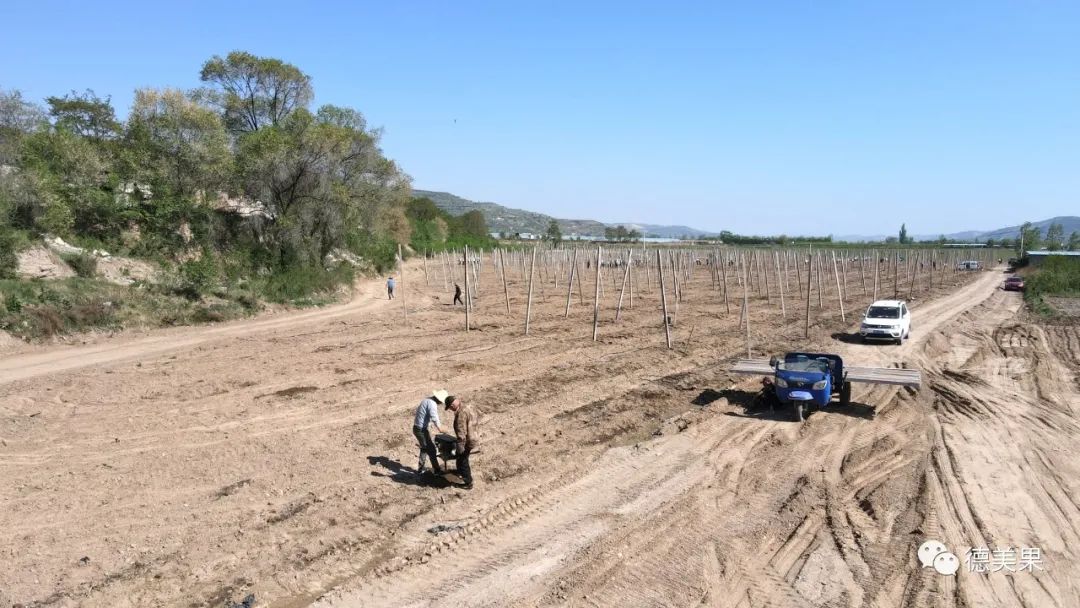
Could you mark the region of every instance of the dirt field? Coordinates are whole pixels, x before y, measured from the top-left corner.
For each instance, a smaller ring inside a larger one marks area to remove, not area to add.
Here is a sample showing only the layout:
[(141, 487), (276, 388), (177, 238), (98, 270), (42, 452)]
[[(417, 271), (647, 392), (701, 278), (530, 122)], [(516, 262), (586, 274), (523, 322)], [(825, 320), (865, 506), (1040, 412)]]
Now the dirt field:
[[(851, 407), (815, 413), (804, 423), (748, 408), (758, 380), (727, 375), (726, 364), (746, 351), (734, 285), (728, 310), (705, 270), (685, 284), (672, 351), (665, 349), (656, 288), (635, 292), (634, 309), (614, 323), (616, 276), (606, 278), (599, 342), (592, 342), (591, 275), (564, 321), (565, 286), (538, 285), (530, 335), (524, 336), (523, 281), (511, 272), (511, 316), (507, 316), (501, 286), (486, 267), (472, 333), (435, 276), (427, 289), (417, 265), (405, 277), (410, 317), (374, 283), (362, 286), (351, 304), (230, 324), (92, 341), (83, 346), (24, 350), (0, 361), (0, 606), (222, 606), (254, 593), (257, 606), (1031, 606), (1080, 606), (1080, 327), (1032, 325), (1020, 311), (1020, 295), (1000, 291), (1000, 272), (953, 274), (913, 300), (913, 336), (902, 346), (857, 344), (850, 336), (867, 301), (849, 268), (848, 323), (841, 323), (829, 285), (821, 311), (813, 298), (811, 340), (802, 339), (803, 304), (788, 297), (784, 321), (775, 294), (749, 300), (756, 356), (802, 347), (837, 352), (858, 365), (904, 365), (924, 370), (922, 390), (857, 386)], [(478, 484), (471, 492), (412, 475), (417, 453), (409, 430), (413, 409), (432, 387), (446, 387), (483, 411), (483, 450), (472, 459)], [(915, 550), (932, 537), (962, 558), (968, 547), (1042, 549), (1036, 571), (972, 573), (965, 566), (952, 578), (919, 567)]]

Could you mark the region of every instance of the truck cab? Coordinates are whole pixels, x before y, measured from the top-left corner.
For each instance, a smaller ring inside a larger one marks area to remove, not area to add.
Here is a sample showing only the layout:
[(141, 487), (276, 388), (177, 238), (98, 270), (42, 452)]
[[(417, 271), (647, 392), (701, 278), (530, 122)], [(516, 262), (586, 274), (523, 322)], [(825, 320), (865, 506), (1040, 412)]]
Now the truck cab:
[(898, 344), (902, 344), (903, 340), (910, 337), (911, 323), (911, 313), (905, 301), (901, 300), (879, 300), (870, 305), (864, 314), (859, 333), (863, 341), (879, 340), (892, 341)]
[(810, 406), (825, 407), (831, 402), (833, 395), (839, 395), (841, 404), (846, 405), (850, 402), (850, 385), (845, 376), (841, 356), (828, 354), (791, 352), (784, 355), (783, 359), (774, 357), (770, 362), (774, 370), (773, 386), (776, 398), (781, 404), (794, 404), (796, 420), (802, 421), (804, 417), (804, 411)]

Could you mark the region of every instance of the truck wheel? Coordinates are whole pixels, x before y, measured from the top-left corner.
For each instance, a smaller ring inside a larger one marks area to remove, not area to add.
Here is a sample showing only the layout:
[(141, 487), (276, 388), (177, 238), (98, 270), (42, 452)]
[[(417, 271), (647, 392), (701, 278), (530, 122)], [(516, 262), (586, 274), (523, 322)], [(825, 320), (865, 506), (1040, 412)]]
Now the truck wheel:
[(840, 406), (846, 406), (850, 405), (851, 386), (850, 382), (844, 382), (841, 388), (840, 395)]
[(794, 402), (795, 422), (804, 422), (804, 406), (802, 402)]

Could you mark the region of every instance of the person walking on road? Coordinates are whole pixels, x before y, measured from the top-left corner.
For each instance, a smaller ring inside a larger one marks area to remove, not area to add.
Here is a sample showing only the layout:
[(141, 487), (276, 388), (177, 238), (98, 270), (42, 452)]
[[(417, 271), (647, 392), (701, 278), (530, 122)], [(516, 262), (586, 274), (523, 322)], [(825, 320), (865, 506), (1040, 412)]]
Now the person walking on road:
[(394, 299), (395, 280), (392, 276), (388, 278), (386, 285), (389, 299)]
[(414, 418), (413, 433), (419, 444), (420, 449), (417, 470), (418, 475), (426, 474), (427, 470), (425, 462), (425, 455), (430, 461), (434, 474), (441, 475), (442, 471), (438, 461), (437, 450), (430, 433), (429, 426), (433, 424), (438, 432), (442, 432), (438, 415), (438, 404), (447, 403), (448, 391), (438, 389), (433, 391), (431, 396), (421, 401), (416, 410)]
[(461, 297), (462, 295), (462, 291), (459, 285), (455, 283), (454, 285), (455, 291), (453, 303), (455, 305), (460, 304), (464, 305)]
[(447, 410), (455, 412), (454, 427), (456, 438), (455, 452), (456, 456), (456, 469), (462, 480), (462, 488), (468, 490), (473, 489), (473, 478), (470, 463), (470, 455), (479, 448), (479, 413), (471, 407), (465, 404), (460, 397), (450, 396), (446, 402)]

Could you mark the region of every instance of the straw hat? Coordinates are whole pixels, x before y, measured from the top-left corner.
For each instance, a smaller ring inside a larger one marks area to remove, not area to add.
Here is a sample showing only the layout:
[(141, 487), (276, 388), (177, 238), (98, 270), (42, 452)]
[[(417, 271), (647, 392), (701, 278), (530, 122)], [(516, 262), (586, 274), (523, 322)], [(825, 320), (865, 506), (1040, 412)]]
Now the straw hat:
[(441, 403), (445, 404), (446, 400), (449, 395), (448, 391), (441, 389), (434, 389), (431, 394)]

